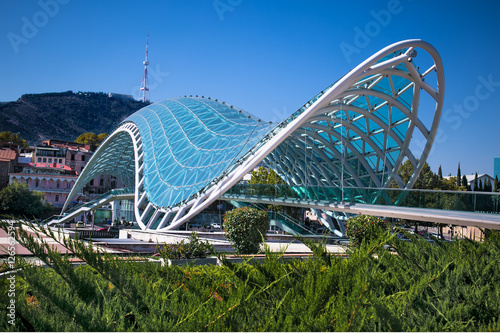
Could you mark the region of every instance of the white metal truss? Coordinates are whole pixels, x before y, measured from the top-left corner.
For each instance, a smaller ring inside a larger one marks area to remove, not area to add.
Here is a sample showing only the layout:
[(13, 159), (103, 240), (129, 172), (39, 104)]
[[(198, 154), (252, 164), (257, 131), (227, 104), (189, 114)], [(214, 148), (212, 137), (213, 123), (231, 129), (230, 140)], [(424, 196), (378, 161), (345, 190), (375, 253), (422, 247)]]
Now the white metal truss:
[[(193, 196), (170, 207), (159, 207), (149, 200), (146, 190), (144, 153), (139, 129), (133, 122), (125, 122), (108, 137), (94, 154), (73, 188), (63, 209), (65, 209), (70, 199), (90, 180), (101, 174), (112, 174), (122, 179), (126, 185), (135, 185), (135, 216), (141, 229), (162, 231), (177, 228), (197, 215), (239, 181), (262, 161), (274, 170), (290, 185), (374, 187), (388, 187), (394, 182), (401, 188), (411, 188), (426, 161), (437, 132), (444, 98), (444, 73), (440, 56), (433, 46), (421, 40), (408, 40), (393, 44), (374, 54), (273, 129), (267, 136), (210, 183)], [(434, 102), (431, 125), (427, 127), (419, 117), (419, 104), (422, 94), (427, 94)], [(420, 71), (413, 62), (418, 49), (428, 53), (433, 61), (432, 65), (424, 71)], [(413, 164), (415, 172), (406, 185), (396, 172), (406, 158)], [(416, 130), (425, 140), (425, 145), (420, 156), (416, 156), (408, 149)], [(435, 73), (435, 84), (426, 81), (426, 76)]]

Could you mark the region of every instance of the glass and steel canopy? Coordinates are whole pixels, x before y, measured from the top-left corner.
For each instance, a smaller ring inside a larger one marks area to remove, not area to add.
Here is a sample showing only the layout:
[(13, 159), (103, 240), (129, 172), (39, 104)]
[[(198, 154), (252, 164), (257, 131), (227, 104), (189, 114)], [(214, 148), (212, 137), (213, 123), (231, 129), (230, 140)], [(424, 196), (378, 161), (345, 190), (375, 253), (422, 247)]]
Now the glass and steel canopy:
[[(378, 52), (321, 92), (279, 125), (265, 122), (235, 107), (214, 99), (194, 96), (168, 99), (145, 107), (124, 120), (97, 150), (82, 173), (72, 191), (75, 193), (96, 176), (108, 173), (121, 178), (127, 186), (132, 185), (135, 189), (135, 206), (137, 222), (144, 229), (160, 230), (176, 228), (193, 217), (235, 184), (261, 161), (274, 170), (290, 185), (305, 185), (301, 187), (333, 187), (386, 188), (395, 183), (400, 188), (411, 188), (428, 155), (437, 131), (444, 97), (444, 72), (439, 54), (431, 45), (420, 40), (410, 40), (393, 44)], [(415, 173), (405, 184), (397, 173), (398, 167), (407, 159), (414, 165)], [(418, 51), (432, 60), (423, 70), (414, 63)], [(410, 142), (415, 135), (420, 136), (422, 149), (418, 153), (410, 151)], [(421, 104), (424, 95), (427, 99)]]
[(149, 201), (159, 207), (170, 207), (189, 198), (198, 192), (232, 166), (270, 131), (272, 124), (266, 123), (232, 106), (207, 98), (184, 97), (165, 100), (146, 107), (135, 113), (123, 122), (133, 122), (140, 130), (144, 157), (144, 174), (145, 190)]

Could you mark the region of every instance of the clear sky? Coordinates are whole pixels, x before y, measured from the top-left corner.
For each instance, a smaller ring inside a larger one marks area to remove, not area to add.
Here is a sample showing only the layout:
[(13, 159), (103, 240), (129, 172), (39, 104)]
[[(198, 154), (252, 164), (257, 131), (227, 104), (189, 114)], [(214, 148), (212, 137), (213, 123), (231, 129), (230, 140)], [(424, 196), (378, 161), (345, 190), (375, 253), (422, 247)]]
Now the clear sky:
[[(24, 93), (58, 92), (67, 90), (123, 93), (137, 96), (142, 78), (146, 36), (149, 29), (150, 93), (152, 102), (171, 97), (194, 94), (218, 98), (267, 120), (280, 121), (299, 108), (317, 93), (381, 48), (400, 40), (420, 38), (435, 46), (443, 59), (446, 83), (446, 97), (439, 135), (428, 161), (434, 172), (441, 164), (444, 175), (455, 175), (460, 161), (463, 174), (493, 173), (493, 157), (500, 157), (500, 3), (496, 1), (462, 1), (392, 0), (386, 1), (202, 0), (114, 1), (96, 0), (0, 0), (0, 101), (15, 101)], [(357, 53), (347, 54), (340, 47), (347, 44), (357, 48)], [(366, 39), (360, 42), (359, 31), (366, 32), (370, 27), (374, 29)]]

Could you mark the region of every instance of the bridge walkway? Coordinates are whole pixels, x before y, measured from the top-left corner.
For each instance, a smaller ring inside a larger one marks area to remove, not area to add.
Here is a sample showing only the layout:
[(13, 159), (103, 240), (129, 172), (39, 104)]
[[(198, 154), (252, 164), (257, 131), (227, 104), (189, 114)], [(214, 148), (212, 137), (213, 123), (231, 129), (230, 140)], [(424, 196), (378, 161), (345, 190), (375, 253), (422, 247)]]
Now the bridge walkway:
[(305, 207), (317, 209), (341, 212), (349, 214), (369, 215), (405, 219), (429, 222), (477, 227), (500, 230), (500, 214), (439, 209), (412, 207), (382, 205), (355, 203), (343, 203), (325, 200), (290, 199), (290, 198), (279, 197), (275, 198), (271, 197), (227, 193), (220, 197), (223, 200), (234, 200), (244, 202), (265, 204), (268, 205), (285, 205), (299, 207)]
[(110, 202), (118, 200), (134, 200), (134, 194), (133, 189), (129, 188), (122, 188), (120, 189), (115, 189), (108, 192), (97, 197), (90, 201), (76, 206), (72, 208), (66, 212), (62, 215), (56, 217), (50, 218), (44, 221), (49, 225), (51, 225), (68, 222), (84, 213), (95, 210)]

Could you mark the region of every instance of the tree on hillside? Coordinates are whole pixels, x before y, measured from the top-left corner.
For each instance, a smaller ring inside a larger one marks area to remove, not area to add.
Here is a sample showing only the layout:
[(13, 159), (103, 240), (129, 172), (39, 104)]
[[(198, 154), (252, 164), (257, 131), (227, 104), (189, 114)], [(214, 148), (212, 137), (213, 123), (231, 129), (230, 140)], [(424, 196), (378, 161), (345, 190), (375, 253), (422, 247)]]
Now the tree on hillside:
[(75, 141), (77, 143), (87, 144), (96, 145), (97, 143), (97, 135), (93, 133), (89, 132), (88, 133), (84, 133), (79, 136), (78, 137)]
[(107, 138), (108, 134), (109, 133), (102, 133), (98, 135), (97, 136), (98, 144), (100, 144)]
[(38, 191), (30, 191), (27, 184), (14, 181), (1, 190), (0, 191), (0, 214), (5, 215), (10, 215), (21, 218), (45, 218), (52, 210), (52, 205), (46, 202), (43, 193)]
[(15, 144), (19, 144), (22, 148), (26, 148), (29, 147), (29, 146), (26, 141), (21, 138), (18, 134), (13, 134), (12, 132), (8, 131), (3, 131), (5, 132), (0, 132), (0, 142), (6, 142)]
[(90, 132), (82, 134), (75, 140), (76, 143), (89, 144), (98, 146), (107, 136), (109, 134), (105, 133), (102, 133), (98, 135), (94, 133)]

